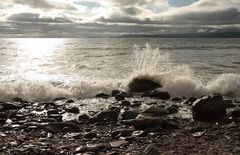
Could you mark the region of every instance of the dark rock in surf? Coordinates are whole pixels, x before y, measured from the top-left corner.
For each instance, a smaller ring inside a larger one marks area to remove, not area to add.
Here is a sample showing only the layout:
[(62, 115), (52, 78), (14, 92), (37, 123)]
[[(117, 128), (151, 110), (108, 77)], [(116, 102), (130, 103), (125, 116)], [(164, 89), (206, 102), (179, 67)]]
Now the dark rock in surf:
[(56, 109), (49, 109), (47, 112), (47, 114), (48, 116), (54, 114), (59, 114), (59, 111)]
[(165, 91), (161, 91), (157, 89), (155, 90), (149, 91), (143, 94), (141, 97), (145, 97), (156, 98), (164, 100), (170, 99), (170, 94), (169, 93)]
[(71, 100), (68, 100), (64, 103), (74, 103), (74, 100), (70, 99)]
[(115, 96), (115, 100), (120, 101), (124, 100), (125, 99), (125, 95), (127, 95), (123, 92), (121, 93), (120, 93), (116, 95)]
[(67, 108), (66, 111), (70, 113), (77, 114), (81, 113), (80, 112), (78, 107), (70, 107), (72, 108)]
[(106, 99), (110, 97), (110, 95), (102, 93), (97, 94), (95, 97), (100, 98)]
[(7, 114), (2, 112), (0, 112), (0, 123), (5, 123), (7, 119)]
[(131, 104), (131, 102), (127, 100), (123, 100), (121, 103), (122, 106), (130, 106)]
[(7, 103), (3, 102), (5, 103), (0, 103), (0, 111), (13, 110), (17, 110), (22, 108), (23, 107), (19, 104), (15, 103)]
[(192, 104), (198, 99), (194, 97), (191, 97), (187, 99), (181, 104), (186, 104), (192, 106)]
[(113, 90), (111, 94), (113, 98), (114, 97), (116, 97), (114, 96), (118, 94), (122, 92), (118, 90)]
[(17, 102), (23, 102), (23, 100), (21, 98), (17, 97), (16, 97), (12, 99), (12, 101)]
[(231, 113), (231, 115), (233, 118), (240, 117), (240, 108), (239, 107), (234, 109), (233, 110)]
[(195, 101), (192, 105), (192, 109), (193, 119), (196, 120), (216, 120), (222, 117), (226, 116), (226, 107), (223, 101), (223, 97), (219, 94), (215, 94), (211, 95), (202, 97)]
[(145, 79), (135, 78), (128, 84), (129, 92), (141, 93), (150, 91), (156, 89), (160, 87), (161, 87), (163, 86), (151, 80)]

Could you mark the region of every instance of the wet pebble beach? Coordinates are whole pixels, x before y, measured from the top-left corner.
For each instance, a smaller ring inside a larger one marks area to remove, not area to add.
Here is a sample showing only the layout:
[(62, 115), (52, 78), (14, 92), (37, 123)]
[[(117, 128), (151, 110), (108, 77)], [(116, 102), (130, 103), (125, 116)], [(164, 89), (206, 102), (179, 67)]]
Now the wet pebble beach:
[(148, 155), (173, 154), (240, 154), (240, 104), (239, 100), (227, 99), (219, 94), (212, 94), (197, 98), (192, 97), (190, 98), (172, 97), (166, 92), (156, 90), (141, 94), (129, 93), (115, 90), (110, 94), (99, 93), (94, 98), (82, 99), (71, 98), (73, 99), (59, 98), (52, 101), (39, 102), (25, 101), (20, 98), (15, 98), (11, 101), (1, 101), (0, 106), (0, 154), (9, 155), (78, 155), (93, 155), (97, 154), (102, 155), (135, 155), (144, 154)]

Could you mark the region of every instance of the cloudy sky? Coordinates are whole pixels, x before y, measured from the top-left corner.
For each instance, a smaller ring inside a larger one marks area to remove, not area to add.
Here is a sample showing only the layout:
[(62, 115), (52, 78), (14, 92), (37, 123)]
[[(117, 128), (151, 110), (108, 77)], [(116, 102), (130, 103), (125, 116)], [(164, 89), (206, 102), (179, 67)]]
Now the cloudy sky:
[(91, 37), (98, 36), (102, 37), (106, 36), (135, 35), (135, 34), (140, 35), (179, 34), (190, 33), (194, 34), (224, 32), (240, 32), (240, 0), (0, 0), (0, 37)]

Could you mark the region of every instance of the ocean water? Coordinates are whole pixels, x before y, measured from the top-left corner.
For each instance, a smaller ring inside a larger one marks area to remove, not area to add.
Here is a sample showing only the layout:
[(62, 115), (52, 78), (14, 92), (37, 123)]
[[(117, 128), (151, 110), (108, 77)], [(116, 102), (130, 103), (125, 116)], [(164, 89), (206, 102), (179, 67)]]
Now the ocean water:
[(161, 38), (76, 38), (68, 39), (62, 38), (42, 38), (6, 39), (2, 38), (0, 41), (0, 100), (10, 100), (14, 97), (20, 97), (27, 100), (34, 100), (38, 101), (49, 100), (59, 97), (76, 98), (82, 99), (94, 97), (99, 92), (109, 93), (115, 89), (127, 90), (127, 85), (133, 78), (137, 77), (150, 79), (163, 85), (162, 89), (167, 91), (173, 96), (187, 97), (194, 96), (200, 96), (212, 93), (218, 92), (228, 97), (235, 98), (239, 98), (240, 94), (240, 39), (207, 39)]

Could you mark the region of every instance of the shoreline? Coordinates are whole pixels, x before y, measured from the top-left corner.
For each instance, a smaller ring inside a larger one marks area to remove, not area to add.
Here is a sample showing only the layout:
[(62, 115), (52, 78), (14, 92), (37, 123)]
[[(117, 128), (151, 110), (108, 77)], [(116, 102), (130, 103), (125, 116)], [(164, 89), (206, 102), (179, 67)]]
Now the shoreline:
[[(239, 146), (240, 142), (240, 116), (237, 110), (240, 105), (240, 101), (223, 100), (227, 113), (223, 117), (212, 120), (196, 120), (192, 116), (192, 112), (193, 104), (197, 102), (197, 99), (190, 98), (186, 99), (178, 98), (159, 98), (159, 96), (150, 96), (142, 97), (131, 96), (127, 93), (118, 91), (117, 94), (108, 95), (106, 94), (98, 94), (96, 99), (107, 103), (105, 107), (93, 110), (87, 107), (87, 103), (78, 105), (78, 101), (71, 99), (66, 99), (44, 102), (33, 102), (23, 101), (19, 98), (15, 98), (13, 102), (0, 102), (0, 136), (1, 140), (0, 145), (0, 154), (32, 154), (36, 155), (73, 154), (101, 154), (115, 155), (122, 154), (130, 155), (147, 154), (153, 155), (162, 154), (240, 154), (240, 148)], [(190, 117), (183, 117), (184, 108)], [(63, 118), (67, 116), (75, 116), (68, 120)], [(86, 108), (89, 112), (82, 113)], [(212, 100), (218, 95), (213, 95)], [(204, 99), (199, 98), (201, 102)], [(232, 113), (235, 109), (236, 113)]]

